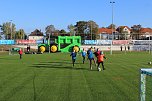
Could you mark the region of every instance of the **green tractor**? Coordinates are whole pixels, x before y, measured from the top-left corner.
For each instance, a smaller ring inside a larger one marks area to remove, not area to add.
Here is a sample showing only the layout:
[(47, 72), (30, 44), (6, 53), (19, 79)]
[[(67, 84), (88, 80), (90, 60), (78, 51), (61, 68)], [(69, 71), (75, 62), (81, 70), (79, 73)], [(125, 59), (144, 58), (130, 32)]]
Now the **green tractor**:
[(42, 44), (39, 44), (38, 47), (38, 52), (42, 52), (41, 53), (45, 52), (49, 52), (49, 51), (54, 53), (55, 52), (72, 52), (74, 49), (77, 53), (78, 52), (80, 51), (81, 41), (81, 36), (59, 36), (56, 38), (50, 38), (50, 40), (46, 40), (46, 42)]

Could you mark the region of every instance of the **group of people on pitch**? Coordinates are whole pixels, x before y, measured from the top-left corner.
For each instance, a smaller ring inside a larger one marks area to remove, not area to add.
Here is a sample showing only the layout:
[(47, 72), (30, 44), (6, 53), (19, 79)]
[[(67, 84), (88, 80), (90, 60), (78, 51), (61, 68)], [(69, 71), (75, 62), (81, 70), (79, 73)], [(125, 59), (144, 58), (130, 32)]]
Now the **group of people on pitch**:
[[(106, 59), (106, 58), (102, 51), (99, 50), (99, 48), (95, 49), (96, 48), (93, 49), (92, 47), (90, 48), (89, 48), (86, 52), (84, 48), (83, 51), (81, 53), (83, 60), (83, 64), (84, 64), (86, 56), (87, 56), (90, 64), (90, 70), (92, 70), (92, 61), (93, 61), (95, 65), (95, 67), (97, 63), (97, 67), (98, 71), (101, 71), (100, 64), (102, 64), (102, 69), (105, 70), (104, 65), (104, 59)], [(77, 51), (76, 53), (74, 49), (73, 51), (70, 55), (72, 58), (72, 62), (74, 68), (74, 64), (76, 60)], [(93, 57), (95, 56), (97, 59), (97, 60)]]
[[(90, 70), (92, 70), (92, 60), (94, 63), (96, 67), (96, 63), (97, 63), (97, 67), (98, 71), (101, 71), (100, 66), (101, 63), (102, 65), (103, 70), (105, 70), (104, 65), (104, 57), (106, 60), (106, 58), (102, 51), (98, 50), (100, 49), (98, 47), (96, 51), (94, 47), (94, 50), (92, 47), (88, 49), (86, 53), (85, 49), (83, 49), (83, 51), (81, 53), (83, 60), (83, 64), (84, 64), (86, 56), (88, 56), (88, 57), (90, 64)], [(72, 60), (73, 68), (76, 60), (77, 52), (76, 53), (74, 49), (73, 51), (70, 55), (72, 58)], [(22, 56), (23, 52), (21, 48), (20, 49), (18, 52), (20, 56), (20, 59), (22, 59)], [(94, 57), (94, 56), (95, 54), (95, 56), (97, 59), (96, 61)]]

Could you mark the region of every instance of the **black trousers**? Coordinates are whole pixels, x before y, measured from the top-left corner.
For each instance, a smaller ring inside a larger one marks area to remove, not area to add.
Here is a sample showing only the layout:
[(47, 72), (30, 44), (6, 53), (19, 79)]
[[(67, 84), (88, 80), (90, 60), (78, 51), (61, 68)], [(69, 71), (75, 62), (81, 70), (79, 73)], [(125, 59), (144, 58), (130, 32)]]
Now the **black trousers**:
[(92, 68), (92, 61), (94, 61), (95, 66), (96, 64), (96, 62), (94, 58), (91, 58), (89, 59), (90, 63), (90, 68)]
[(98, 62), (98, 64), (97, 68), (101, 67), (100, 66), (101, 63), (102, 65), (102, 69), (105, 70), (104, 66), (104, 62)]
[(83, 56), (83, 63), (84, 65), (85, 57), (85, 56)]
[(22, 59), (22, 54), (20, 54), (20, 59)]
[(76, 60), (77, 59), (72, 59), (73, 67), (74, 65), (74, 64)]

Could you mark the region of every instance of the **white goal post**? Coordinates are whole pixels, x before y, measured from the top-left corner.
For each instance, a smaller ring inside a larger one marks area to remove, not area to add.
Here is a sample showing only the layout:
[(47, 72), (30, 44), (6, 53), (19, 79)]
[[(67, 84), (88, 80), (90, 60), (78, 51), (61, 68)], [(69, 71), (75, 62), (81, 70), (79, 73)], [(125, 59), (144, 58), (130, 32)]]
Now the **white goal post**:
[(152, 76), (152, 69), (150, 68), (142, 68), (140, 71), (141, 75), (140, 86), (140, 97), (141, 101), (146, 101), (146, 77), (147, 75)]

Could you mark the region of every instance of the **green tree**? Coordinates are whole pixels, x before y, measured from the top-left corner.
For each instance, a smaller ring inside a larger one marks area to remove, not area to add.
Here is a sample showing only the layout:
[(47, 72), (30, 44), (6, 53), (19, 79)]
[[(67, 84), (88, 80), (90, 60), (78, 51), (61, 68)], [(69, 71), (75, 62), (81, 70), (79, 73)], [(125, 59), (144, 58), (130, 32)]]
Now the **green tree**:
[(91, 39), (95, 40), (96, 38), (96, 36), (98, 33), (99, 26), (96, 24), (97, 23), (91, 20), (89, 22), (88, 20), (87, 26), (88, 26), (91, 37)]
[(5, 22), (7, 23), (3, 23), (3, 25), (1, 27), (2, 32), (5, 36), (5, 39), (14, 39), (16, 37), (14, 37), (16, 33), (16, 29), (15, 24), (14, 24), (10, 22)]
[(26, 35), (25, 34), (24, 29), (19, 29), (19, 31), (16, 31), (15, 39), (25, 39)]
[(70, 32), (69, 33), (71, 37), (71, 35), (74, 36), (75, 34), (75, 26), (71, 24), (72, 25), (68, 25), (68, 27), (67, 27)]
[(58, 32), (61, 34), (66, 34), (66, 31), (63, 29), (62, 29)]
[(85, 30), (88, 28), (87, 23), (89, 22), (85, 21), (78, 21), (75, 26), (76, 28), (75, 27), (76, 33), (77, 34), (84, 34)]
[(46, 36), (48, 37), (50, 33), (51, 36), (53, 36), (53, 34), (56, 30), (54, 26), (55, 25), (48, 25), (45, 29)]
[(139, 24), (140, 25), (133, 25), (131, 28), (133, 33), (139, 33), (141, 28), (143, 27)]
[(131, 35), (132, 39), (140, 39), (140, 30), (142, 27), (140, 24), (138, 25), (133, 25), (131, 28), (132, 32)]
[(0, 25), (0, 39), (2, 39), (2, 37), (3, 33), (1, 31), (2, 25)]
[(85, 37), (89, 37), (89, 39), (96, 39), (96, 34), (98, 33), (98, 29), (100, 27), (96, 24), (97, 23), (91, 20), (89, 21), (78, 21), (75, 26), (76, 28), (75, 27), (76, 34), (81, 36), (83, 41), (85, 38)]
[(116, 25), (115, 24), (111, 24), (106, 28), (111, 29), (113, 29), (111, 28), (116, 29)]

